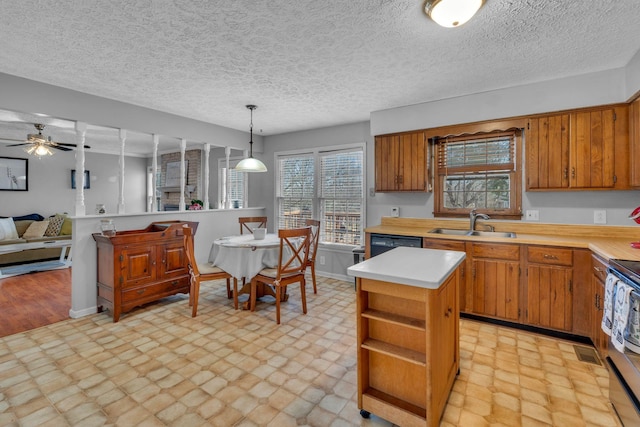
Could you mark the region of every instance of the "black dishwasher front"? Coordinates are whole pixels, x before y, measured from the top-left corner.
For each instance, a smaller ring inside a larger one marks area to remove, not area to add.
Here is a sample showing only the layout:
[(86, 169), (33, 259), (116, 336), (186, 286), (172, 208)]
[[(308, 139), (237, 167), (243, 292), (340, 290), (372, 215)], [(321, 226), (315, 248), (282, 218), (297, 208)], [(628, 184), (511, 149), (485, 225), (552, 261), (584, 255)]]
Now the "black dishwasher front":
[(370, 246), (371, 252), (370, 256), (373, 257), (380, 254), (397, 247), (411, 247), (422, 248), (422, 238), (420, 237), (405, 236), (381, 234), (370, 234)]

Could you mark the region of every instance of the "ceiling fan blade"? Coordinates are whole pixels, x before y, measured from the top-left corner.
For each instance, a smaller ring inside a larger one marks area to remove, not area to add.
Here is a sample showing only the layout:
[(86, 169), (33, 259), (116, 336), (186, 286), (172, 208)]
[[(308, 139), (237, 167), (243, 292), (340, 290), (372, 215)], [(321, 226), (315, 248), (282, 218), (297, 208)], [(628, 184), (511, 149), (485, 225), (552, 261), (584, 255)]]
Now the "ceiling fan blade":
[(24, 143), (17, 144), (13, 144), (5, 145), (8, 147), (14, 147), (27, 145), (31, 145), (33, 143), (26, 142)]
[(56, 145), (51, 144), (49, 147), (57, 149), (63, 151), (74, 151), (70, 148), (64, 147), (56, 144)]
[(26, 139), (20, 139), (6, 138), (0, 137), (0, 140), (5, 141), (11, 141), (24, 142), (28, 142), (24, 140)]
[[(77, 147), (77, 144), (65, 143), (56, 142), (55, 144), (57, 145), (69, 147)], [(90, 146), (86, 145), (84, 145), (84, 148), (87, 149), (91, 148)]]

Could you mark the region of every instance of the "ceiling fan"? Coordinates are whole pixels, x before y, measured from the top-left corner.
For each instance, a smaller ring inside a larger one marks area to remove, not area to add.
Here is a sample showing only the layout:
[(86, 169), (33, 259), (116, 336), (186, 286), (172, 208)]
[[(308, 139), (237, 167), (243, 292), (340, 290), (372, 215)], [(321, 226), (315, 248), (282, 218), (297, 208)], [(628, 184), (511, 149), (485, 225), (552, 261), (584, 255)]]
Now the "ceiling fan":
[[(72, 151), (72, 147), (76, 147), (76, 144), (72, 144), (53, 141), (50, 136), (46, 136), (41, 133), (46, 126), (43, 124), (35, 123), (34, 126), (38, 132), (37, 134), (28, 134), (26, 140), (13, 139), (9, 138), (0, 138), (1, 139), (9, 141), (19, 141), (22, 143), (6, 145), (9, 147), (18, 146), (29, 146), (25, 149), (28, 154), (34, 154), (40, 156), (53, 154), (52, 148), (63, 151)], [(85, 145), (84, 148), (90, 148), (89, 146)]]

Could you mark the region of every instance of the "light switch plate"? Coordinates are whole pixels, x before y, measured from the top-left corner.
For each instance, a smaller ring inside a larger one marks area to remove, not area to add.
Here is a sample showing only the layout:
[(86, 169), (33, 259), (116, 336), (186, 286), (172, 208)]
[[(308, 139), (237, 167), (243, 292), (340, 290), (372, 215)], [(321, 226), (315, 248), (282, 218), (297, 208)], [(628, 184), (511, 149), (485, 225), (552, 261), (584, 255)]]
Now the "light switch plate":
[(391, 207), (391, 217), (399, 217), (399, 207)]

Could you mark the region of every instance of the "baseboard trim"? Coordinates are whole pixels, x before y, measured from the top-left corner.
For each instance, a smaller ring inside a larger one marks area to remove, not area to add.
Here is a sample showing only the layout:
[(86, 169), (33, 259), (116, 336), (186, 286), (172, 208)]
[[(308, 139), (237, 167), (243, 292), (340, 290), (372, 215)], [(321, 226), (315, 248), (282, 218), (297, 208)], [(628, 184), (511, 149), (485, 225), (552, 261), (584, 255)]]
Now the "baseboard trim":
[(589, 345), (593, 345), (593, 344), (590, 338), (566, 332), (556, 331), (538, 327), (511, 322), (503, 320), (495, 319), (477, 315), (461, 312), (460, 317), (492, 324), (509, 327), (552, 337)]
[(78, 318), (86, 316), (97, 313), (97, 306), (93, 306), (93, 307), (86, 308), (78, 311), (76, 311), (72, 309), (69, 310), (69, 314), (70, 318)]
[(323, 272), (316, 270), (316, 275), (319, 276), (338, 280), (347, 281), (352, 281), (355, 279), (346, 275), (340, 274), (335, 273)]

